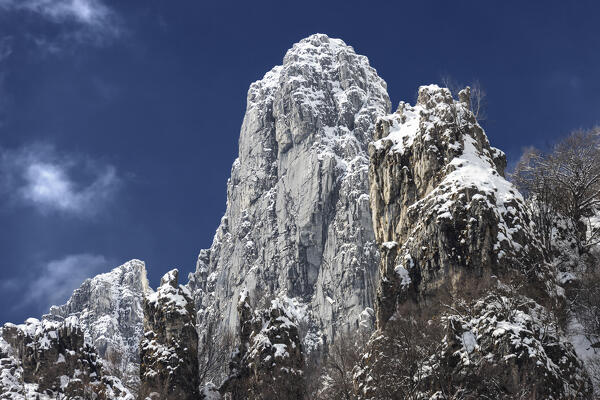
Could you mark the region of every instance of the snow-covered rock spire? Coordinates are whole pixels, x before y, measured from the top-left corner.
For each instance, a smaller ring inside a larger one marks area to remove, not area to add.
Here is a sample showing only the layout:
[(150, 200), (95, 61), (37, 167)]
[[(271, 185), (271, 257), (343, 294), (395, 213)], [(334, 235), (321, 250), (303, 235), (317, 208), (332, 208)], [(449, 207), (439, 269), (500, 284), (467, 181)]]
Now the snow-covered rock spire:
[(233, 164), (227, 187), (227, 208), (210, 249), (200, 252), (195, 274), (190, 276), (190, 287), (195, 294), (199, 313), (199, 327), (216, 320), (221, 328), (234, 329), (237, 324), (236, 297), (244, 286), (254, 297), (268, 296), (283, 291), (307, 305), (313, 333), (308, 352), (318, 341), (316, 334), (331, 338), (338, 332), (358, 327), (364, 309), (373, 306), (378, 255), (374, 241), (367, 194), (368, 147), (377, 118), (389, 112), (390, 106), (385, 83), (369, 64), (367, 58), (358, 54), (341, 40), (317, 33), (298, 42), (286, 54), (282, 63), (249, 87), (246, 112), (240, 133), (239, 156)]

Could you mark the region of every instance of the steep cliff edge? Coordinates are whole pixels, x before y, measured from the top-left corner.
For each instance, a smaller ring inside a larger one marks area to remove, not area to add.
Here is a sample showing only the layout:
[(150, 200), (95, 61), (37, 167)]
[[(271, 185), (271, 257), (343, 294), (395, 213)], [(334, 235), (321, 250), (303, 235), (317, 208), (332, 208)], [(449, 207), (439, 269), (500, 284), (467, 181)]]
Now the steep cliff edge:
[(433, 85), (420, 88), (417, 103), (414, 107), (401, 102), (397, 112), (380, 120), (377, 125), (374, 142), (370, 147), (371, 164), (369, 173), (370, 193), (375, 233), (383, 254), (380, 272), (384, 283), (379, 290), (377, 309), (378, 326), (382, 327), (395, 310), (394, 304), (404, 303), (404, 298), (396, 299), (398, 295), (411, 298), (413, 302), (426, 304), (431, 297), (445, 294), (451, 296), (473, 294), (490, 285), (490, 278), (515, 272), (518, 278), (527, 271), (534, 278), (545, 278), (544, 259), (531, 228), (522, 197), (515, 187), (504, 179), (504, 154), (490, 146), (488, 140), (469, 108), (467, 91), (461, 93), (462, 101), (455, 101), (448, 90)]
[[(460, 394), (464, 398), (511, 398), (519, 393), (529, 399), (587, 398), (591, 396), (589, 379), (571, 345), (564, 341), (553, 310), (565, 298), (538, 244), (520, 194), (504, 177), (504, 154), (490, 146), (486, 136), (470, 110), (468, 89), (461, 92), (457, 102), (447, 89), (432, 85), (420, 88), (416, 106), (401, 103), (396, 113), (382, 118), (377, 124), (374, 143), (370, 145), (370, 197), (375, 234), (381, 250), (380, 277), (376, 307), (377, 327), (355, 376), (359, 397), (366, 399), (401, 398), (418, 394), (431, 399)], [(420, 350), (406, 339), (412, 336), (419, 341)], [(420, 322), (423, 329), (413, 332)]]
[(132, 260), (111, 271), (86, 280), (64, 305), (51, 307), (49, 314), (44, 315), (41, 321), (31, 318), (21, 325), (6, 324), (0, 329), (4, 339), (0, 339), (2, 358), (0, 362), (0, 397), (13, 398), (54, 398), (58, 396), (71, 396), (67, 398), (83, 398), (93, 393), (100, 398), (132, 399), (139, 386), (139, 343), (143, 330), (143, 294), (148, 286), (144, 263), (138, 260)]
[(189, 286), (195, 294), (200, 331), (208, 324), (215, 323), (222, 329), (234, 330), (237, 325), (237, 295), (244, 287), (254, 296), (264, 297), (284, 291), (308, 306), (312, 334), (305, 341), (305, 348), (310, 351), (338, 331), (357, 328), (363, 309), (374, 306), (377, 254), (369, 209), (367, 180), (368, 164), (367, 148), (377, 118), (389, 112), (390, 105), (385, 83), (370, 66), (366, 57), (357, 54), (341, 40), (317, 33), (297, 43), (285, 55), (283, 65), (274, 67), (263, 79), (252, 84), (248, 92), (247, 106), (239, 141), (239, 158), (234, 162), (227, 188), (227, 208), (210, 249), (200, 252), (196, 272), (190, 276)]

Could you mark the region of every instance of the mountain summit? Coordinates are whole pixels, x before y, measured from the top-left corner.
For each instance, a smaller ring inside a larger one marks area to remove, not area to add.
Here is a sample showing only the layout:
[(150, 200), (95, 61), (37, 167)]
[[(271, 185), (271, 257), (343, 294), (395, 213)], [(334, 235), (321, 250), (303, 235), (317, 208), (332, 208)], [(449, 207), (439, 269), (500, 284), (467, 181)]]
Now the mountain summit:
[(190, 276), (190, 286), (197, 300), (199, 326), (216, 323), (220, 329), (233, 330), (237, 325), (236, 304), (240, 291), (246, 287), (255, 303), (281, 292), (305, 305), (309, 333), (303, 340), (308, 351), (335, 337), (336, 333), (358, 328), (365, 310), (373, 307), (378, 255), (374, 240), (368, 197), (368, 144), (371, 140), (377, 118), (389, 112), (390, 103), (385, 84), (366, 59), (340, 40), (316, 33), (294, 45), (285, 55), (283, 65), (274, 67), (263, 79), (252, 84), (248, 92), (246, 113), (240, 133), (239, 156), (233, 164), (227, 187), (227, 208), (210, 249), (200, 252), (196, 272)]

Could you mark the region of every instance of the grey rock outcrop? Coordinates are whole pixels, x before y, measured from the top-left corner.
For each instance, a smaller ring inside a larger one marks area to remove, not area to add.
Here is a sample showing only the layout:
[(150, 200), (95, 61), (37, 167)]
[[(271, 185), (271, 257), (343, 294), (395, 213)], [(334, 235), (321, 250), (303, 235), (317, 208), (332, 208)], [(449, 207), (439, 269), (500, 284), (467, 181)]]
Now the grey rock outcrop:
[(209, 321), (217, 321), (222, 329), (235, 330), (238, 320), (236, 307), (238, 294), (245, 286), (253, 296), (266, 297), (282, 291), (308, 306), (309, 333), (304, 340), (305, 349), (309, 352), (323, 343), (323, 337), (332, 338), (336, 332), (357, 328), (365, 307), (372, 307), (375, 293), (378, 253), (375, 245), (369, 208), (367, 179), (368, 165), (367, 147), (377, 118), (389, 112), (390, 104), (385, 83), (369, 64), (367, 58), (357, 54), (341, 40), (317, 33), (297, 43), (285, 55), (283, 65), (274, 67), (263, 79), (252, 84), (248, 92), (247, 106), (239, 141), (239, 158), (234, 162), (227, 188), (227, 208), (210, 249), (200, 252), (195, 273), (190, 276), (189, 286), (196, 298), (199, 329)]
[(60, 322), (67, 318), (75, 316), (79, 321), (81, 328), (104, 362), (105, 367), (113, 374), (121, 377), (125, 385), (134, 390), (139, 386), (139, 341), (143, 332), (143, 294), (148, 288), (145, 265), (141, 260), (131, 260), (107, 273), (101, 274), (85, 281), (73, 294), (65, 305), (51, 307), (49, 314), (43, 316), (44, 320)]
[(230, 394), (233, 400), (272, 400), (279, 399), (300, 400), (304, 398), (305, 387), (304, 378), (304, 358), (298, 328), (298, 323), (292, 311), (294, 307), (286, 304), (289, 299), (276, 297), (265, 309), (253, 310), (249, 302), (248, 293), (245, 289), (239, 297), (238, 306), (238, 311), (240, 323), (238, 330), (240, 344), (235, 352), (230, 366), (231, 374), (220, 388), (222, 394)]
[(70, 317), (61, 322), (41, 321), (31, 318), (21, 325), (5, 324), (0, 331), (0, 367), (0, 397), (14, 400), (63, 398), (68, 399), (129, 400), (134, 400), (133, 395), (124, 387), (119, 379), (108, 374), (96, 352), (95, 348), (86, 341), (85, 335), (76, 317)]
[(528, 399), (564, 398), (591, 398), (590, 381), (571, 345), (564, 340), (552, 309), (564, 301), (563, 290), (559, 288), (533, 230), (522, 196), (504, 177), (505, 160), (502, 151), (492, 148), (470, 109), (468, 88), (460, 93), (459, 101), (454, 100), (449, 90), (432, 85), (420, 88), (416, 106), (400, 103), (397, 112), (378, 121), (374, 141), (370, 146), (370, 197), (375, 235), (381, 251), (380, 276), (376, 307), (377, 330), (373, 335), (354, 378), (360, 399), (406, 398), (406, 393), (398, 390), (399, 377), (389, 373), (389, 353), (396, 348), (399, 355), (410, 343), (403, 342), (403, 321), (410, 325), (419, 320), (425, 320), (426, 331), (419, 333), (421, 341), (438, 325), (445, 332), (443, 339), (427, 351), (416, 352), (404, 361), (415, 366), (405, 371), (412, 396), (435, 399), (455, 395), (465, 398), (512, 398), (519, 394)]
[(437, 296), (475, 295), (491, 285), (491, 277), (515, 273), (519, 279), (528, 271), (531, 279), (538, 277), (543, 282), (547, 271), (539, 244), (531, 228), (522, 196), (514, 186), (504, 179), (504, 157), (502, 152), (491, 147), (485, 134), (477, 122), (466, 101), (454, 101), (449, 90), (432, 85), (420, 88), (417, 103), (414, 107), (401, 103), (396, 113), (381, 119), (376, 126), (375, 141), (369, 148), (371, 160), (369, 175), (371, 204), (375, 234), (382, 251), (380, 273), (383, 280), (378, 292), (377, 315), (378, 327), (382, 327), (400, 305), (410, 299), (412, 303), (426, 304)]
[(144, 334), (140, 344), (140, 390), (138, 396), (139, 400), (195, 400), (199, 398), (198, 341), (195, 324), (196, 313), (191, 295), (186, 287), (178, 285), (178, 271), (175, 269), (164, 275), (156, 292), (147, 292), (144, 299)]

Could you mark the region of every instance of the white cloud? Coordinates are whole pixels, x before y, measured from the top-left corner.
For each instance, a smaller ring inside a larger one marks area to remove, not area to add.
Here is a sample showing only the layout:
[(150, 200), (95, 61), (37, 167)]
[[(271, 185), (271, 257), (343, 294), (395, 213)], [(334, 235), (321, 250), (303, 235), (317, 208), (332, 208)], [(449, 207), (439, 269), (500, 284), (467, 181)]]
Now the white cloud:
[(35, 268), (36, 274), (34, 278), (24, 285), (22, 281), (18, 282), (6, 282), (2, 284), (3, 289), (8, 285), (13, 286), (18, 286), (27, 293), (25, 303), (20, 304), (21, 307), (33, 304), (38, 306), (41, 312), (47, 312), (50, 306), (64, 304), (68, 299), (74, 290), (80, 286), (87, 278), (91, 278), (98, 274), (110, 270), (111, 263), (104, 256), (84, 253), (78, 254), (68, 255), (60, 259), (50, 261), (45, 264)]
[(0, 166), (2, 170), (3, 191), (7, 196), (11, 196), (13, 201), (30, 205), (43, 212), (58, 212), (82, 216), (93, 216), (103, 209), (106, 204), (112, 200), (120, 184), (120, 180), (114, 167), (110, 165), (103, 165), (88, 158), (76, 155), (58, 155), (54, 148), (47, 146), (37, 145), (28, 147), (15, 151), (0, 151)]
[(87, 30), (87, 33), (93, 33), (96, 39), (101, 35), (115, 36), (119, 34), (120, 30), (117, 16), (114, 11), (104, 4), (102, 0), (0, 0), (0, 10), (11, 11), (24, 11), (36, 14), (45, 19), (57, 23), (74, 23)]
[(104, 23), (112, 13), (101, 1), (95, 0), (0, 0), (0, 8), (7, 10), (24, 10), (32, 12), (46, 18), (57, 22), (72, 21), (84, 24), (95, 25)]
[(41, 207), (63, 211), (83, 214), (94, 209), (98, 201), (106, 200), (113, 190), (118, 180), (113, 167), (106, 167), (92, 183), (85, 187), (77, 189), (65, 170), (60, 165), (44, 163), (35, 163), (27, 166), (24, 176), (26, 183), (21, 189), (21, 194), (24, 199)]

